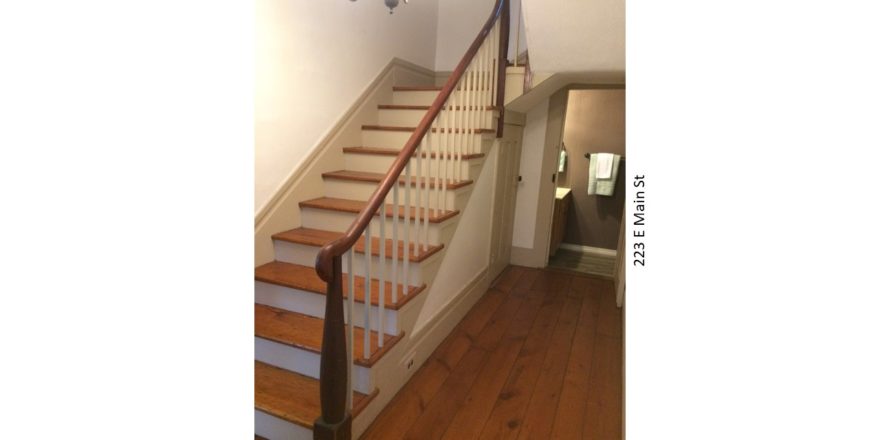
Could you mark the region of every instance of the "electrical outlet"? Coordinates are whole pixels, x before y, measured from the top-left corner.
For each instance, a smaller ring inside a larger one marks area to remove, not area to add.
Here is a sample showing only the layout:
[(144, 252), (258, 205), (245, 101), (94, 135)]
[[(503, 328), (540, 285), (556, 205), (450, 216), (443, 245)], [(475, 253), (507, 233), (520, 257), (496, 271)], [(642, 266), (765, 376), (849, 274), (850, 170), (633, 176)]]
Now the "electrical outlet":
[(411, 370), (413, 368), (414, 364), (415, 352), (413, 352), (407, 357), (404, 363), (405, 366), (407, 370)]

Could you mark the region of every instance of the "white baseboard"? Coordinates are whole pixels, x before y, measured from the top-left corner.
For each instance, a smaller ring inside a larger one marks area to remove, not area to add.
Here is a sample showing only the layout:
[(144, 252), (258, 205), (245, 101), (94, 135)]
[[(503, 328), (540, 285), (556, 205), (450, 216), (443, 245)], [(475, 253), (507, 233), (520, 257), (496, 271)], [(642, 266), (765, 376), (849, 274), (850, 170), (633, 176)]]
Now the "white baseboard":
[(512, 245), (511, 250), (510, 264), (515, 265), (536, 268), (542, 268), (547, 265), (546, 254), (536, 249), (530, 249), (513, 246)]
[(601, 248), (595, 247), (585, 246), (567, 243), (561, 243), (559, 247), (563, 249), (594, 255), (612, 257), (617, 257), (617, 251), (612, 249)]

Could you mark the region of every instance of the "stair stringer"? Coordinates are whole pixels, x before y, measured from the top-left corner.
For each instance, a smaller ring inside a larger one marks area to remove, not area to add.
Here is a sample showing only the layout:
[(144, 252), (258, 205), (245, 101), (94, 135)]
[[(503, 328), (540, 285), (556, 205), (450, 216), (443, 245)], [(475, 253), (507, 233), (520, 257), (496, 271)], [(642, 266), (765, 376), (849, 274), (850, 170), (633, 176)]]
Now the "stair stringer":
[[(448, 230), (442, 242), (445, 246), (441, 261), (428, 273), (422, 275), (428, 288), (405, 305), (398, 313), (398, 326), (405, 336), (397, 345), (372, 367), (370, 374), (372, 387), (382, 391), (353, 421), (353, 438), (358, 438), (458, 323), (488, 289), (492, 279), (489, 273), (492, 217), (495, 186), (494, 174), (497, 163), (497, 148), (500, 144), (500, 139), (494, 139), (474, 179), (474, 190), (463, 206), (456, 206), (461, 212), (459, 221)], [(474, 236), (485, 236), (484, 242), (475, 243)], [(474, 260), (469, 260), (464, 256), (471, 256)], [(472, 261), (480, 261), (477, 266)]]

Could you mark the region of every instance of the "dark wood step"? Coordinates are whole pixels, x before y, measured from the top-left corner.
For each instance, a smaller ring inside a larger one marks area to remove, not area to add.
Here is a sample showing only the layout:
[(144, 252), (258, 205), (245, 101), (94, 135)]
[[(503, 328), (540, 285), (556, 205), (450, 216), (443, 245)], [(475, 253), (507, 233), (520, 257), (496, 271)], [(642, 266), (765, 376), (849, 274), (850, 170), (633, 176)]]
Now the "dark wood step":
[(393, 91), (438, 91), (442, 90), (442, 86), (393, 86)]
[[(398, 156), (401, 150), (392, 148), (366, 147), (361, 146), (359, 147), (347, 147), (343, 148), (343, 153), (356, 154), (376, 155), (389, 156)], [(486, 155), (482, 153), (474, 153), (461, 155), (461, 160), (470, 160), (484, 157)], [(453, 153), (449, 153), (441, 156), (444, 158), (458, 159), (460, 155)], [(439, 156), (436, 152), (429, 153), (423, 152), (420, 156), (435, 158)]]
[[(298, 313), (260, 304), (255, 304), (255, 336), (290, 346), (320, 354), (323, 338), (324, 320)], [(377, 331), (370, 331), (371, 340), (370, 357), (365, 359), (363, 347), (364, 329), (356, 326), (354, 330), (355, 335), (354, 354), (356, 364), (366, 367), (371, 367), (403, 337), (403, 332), (396, 336), (384, 335), (382, 349), (378, 347), (379, 336)]]
[[(277, 240), (317, 247), (321, 247), (345, 235), (340, 232), (328, 231), (301, 227), (273, 235), (272, 239)], [(415, 243), (409, 243), (409, 260), (412, 262), (421, 262), (442, 249), (445, 245), (429, 245), (427, 249), (416, 255)], [(385, 246), (385, 258), (390, 260), (393, 256), (394, 243), (392, 239), (386, 239), (384, 244)], [(376, 237), (372, 237), (371, 242), (371, 254), (375, 256), (380, 256), (380, 238)], [(362, 254), (365, 253), (365, 238), (362, 236), (357, 242), (355, 246), (355, 252)], [(398, 243), (398, 259), (403, 261), (404, 247), (404, 242), (399, 240)]]
[[(428, 86), (393, 86), (393, 91), (438, 91), (442, 90), (443, 86), (434, 86), (430, 85)], [(471, 89), (476, 90), (487, 91), (489, 90), (488, 86), (487, 88), (477, 89)], [(457, 90), (461, 90), (458, 87)], [(461, 85), (461, 83), (458, 84)]]
[[(327, 172), (322, 174), (323, 179), (329, 179), (379, 183), (385, 178), (385, 174), (359, 171), (339, 170), (340, 171)], [(411, 180), (411, 185), (425, 187), (426, 183), (433, 189), (439, 187), (443, 181), (435, 178), (428, 179), (424, 177), (417, 179), (413, 176)], [(458, 189), (472, 184), (473, 180), (464, 180), (458, 181), (446, 179), (446, 188), (452, 190)], [(406, 185), (406, 176), (402, 175), (399, 181), (401, 185)]]
[[(320, 279), (313, 266), (305, 266), (283, 262), (276, 261), (259, 266), (255, 270), (255, 280), (323, 295), (326, 295), (326, 282)], [(385, 308), (392, 310), (398, 310), (414, 297), (425, 289), (426, 285), (417, 286), (408, 286), (406, 295), (400, 295), (404, 290), (404, 285), (398, 285), (398, 295), (397, 302), (392, 301), (392, 282), (385, 282)], [(355, 276), (355, 302), (364, 303), (366, 286), (364, 277)], [(371, 279), (371, 288), (370, 303), (375, 306), (379, 306), (379, 279)], [(348, 274), (343, 274), (343, 297), (348, 298)]]
[[(366, 206), (366, 202), (353, 200), (323, 197), (300, 202), (299, 205), (302, 208), (310, 208), (357, 214), (363, 210)], [(459, 214), (458, 210), (449, 211), (437, 210), (428, 210), (428, 219), (430, 223), (441, 223)], [(405, 218), (407, 214), (404, 206), (396, 206), (389, 204), (385, 206), (385, 213), (386, 217), (392, 217)], [(425, 212), (424, 208), (420, 208), (410, 207), (408, 215), (409, 219), (414, 219), (417, 213), (419, 219), (424, 218)], [(403, 196), (401, 194), (399, 202), (403, 200)]]
[[(372, 125), (362, 125), (362, 130), (379, 131), (406, 132), (414, 132), (417, 127), (394, 126)], [(453, 129), (449, 130), (444, 128), (433, 128), (431, 132), (442, 132), (465, 133), (465, 130), (461, 129)], [(497, 130), (486, 128), (476, 128), (478, 129), (468, 130), (476, 134), (493, 133)]]
[[(430, 105), (410, 105), (388, 104), (379, 104), (377, 109), (384, 110), (415, 110), (426, 111), (430, 109)], [(465, 108), (473, 110), (489, 110), (494, 111), (499, 108), (496, 106), (465, 106), (457, 105), (451, 107), (454, 110), (461, 110)], [(443, 110), (451, 108), (450, 106), (443, 106)]]
[[(315, 420), (320, 416), (320, 403), (319, 380), (261, 362), (255, 360), (255, 408), (260, 411), (302, 426), (311, 429)], [(357, 416), (379, 392), (377, 388), (370, 395), (354, 392), (352, 416)]]

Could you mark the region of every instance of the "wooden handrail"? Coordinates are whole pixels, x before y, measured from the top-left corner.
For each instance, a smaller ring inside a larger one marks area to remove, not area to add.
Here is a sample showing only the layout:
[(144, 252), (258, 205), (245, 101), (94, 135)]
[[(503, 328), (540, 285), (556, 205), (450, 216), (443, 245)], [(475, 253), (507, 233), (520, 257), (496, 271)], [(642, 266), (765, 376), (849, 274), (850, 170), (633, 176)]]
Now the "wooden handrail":
[(501, 29), (498, 82), (496, 102), (499, 112), (498, 137), (503, 136), (503, 110), (504, 82), (509, 28), (509, 0), (497, 0), (491, 15), (434, 101), (397, 157), (388, 172), (355, 220), (342, 237), (324, 246), (319, 252), (316, 259), (316, 270), (321, 279), (329, 283), (333, 281), (334, 275), (332, 258), (341, 256), (356, 243), (373, 217), (384, 204), (384, 200), (393, 186), (398, 184), (399, 178), (427, 132), (458, 83), (496, 21), (502, 17), (508, 18), (507, 22), (501, 21)]
[[(314, 422), (313, 437), (320, 440), (346, 440), (351, 438), (351, 415), (346, 408), (348, 372), (342, 281), (342, 256), (353, 247), (380, 209), (384, 211), (386, 198), (395, 185), (399, 185), (400, 177), (449, 98), (455, 90), (476, 55), (495, 25), (499, 21), (497, 72), (495, 106), (499, 112), (498, 124), (496, 136), (501, 137), (503, 133), (504, 103), (504, 81), (506, 74), (509, 27), (509, 0), (497, 0), (489, 18), (419, 123), (377, 188), (342, 237), (322, 247), (318, 253), (315, 265), (317, 273), (327, 284), (320, 372), (320, 388), (321, 416)], [(380, 315), (382, 306), (384, 280), (380, 279)], [(368, 295), (365, 300), (364, 307), (369, 317), (370, 300)], [(366, 290), (368, 294), (371, 281), (366, 269)], [(352, 310), (353, 290), (349, 295), (349, 310)], [(353, 288), (352, 278), (355, 274), (349, 273), (349, 287)], [(382, 321), (380, 317), (380, 342), (382, 337)], [(369, 337), (370, 330), (368, 324), (364, 330)], [(370, 243), (369, 235), (364, 239)], [(384, 255), (380, 253), (380, 259), (384, 259)], [(367, 246), (367, 259), (370, 252)]]

